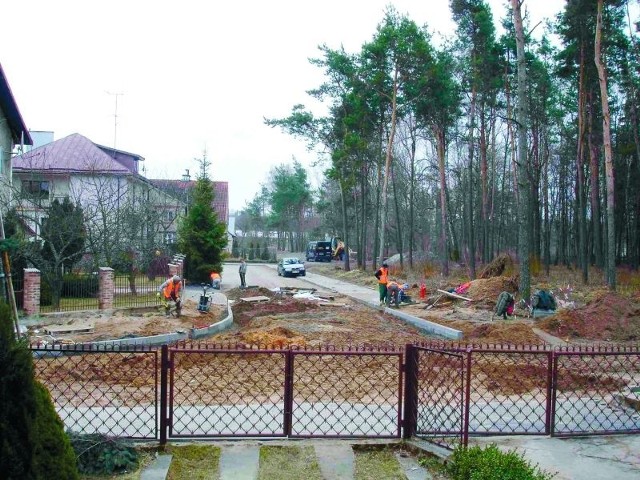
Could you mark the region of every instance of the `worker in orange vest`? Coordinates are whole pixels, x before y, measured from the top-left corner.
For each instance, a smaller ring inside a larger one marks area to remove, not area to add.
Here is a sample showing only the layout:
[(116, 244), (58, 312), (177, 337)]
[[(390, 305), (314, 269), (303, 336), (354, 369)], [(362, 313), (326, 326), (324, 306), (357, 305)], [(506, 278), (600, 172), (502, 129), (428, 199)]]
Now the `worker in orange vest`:
[(210, 275), (212, 288), (220, 290), (221, 286), (221, 275), (217, 272), (213, 271)]
[(181, 298), (182, 284), (180, 276), (176, 275), (166, 280), (158, 289), (157, 296), (160, 298), (165, 309), (165, 316), (170, 317), (170, 307), (169, 302), (171, 301), (175, 302), (176, 310), (176, 316), (179, 317), (181, 312)]
[(384, 261), (381, 267), (376, 271), (374, 275), (378, 280), (379, 293), (379, 297), (380, 305), (384, 305), (387, 298), (387, 287), (389, 271), (387, 262)]
[(387, 287), (386, 302), (388, 308), (393, 300), (396, 307), (399, 307), (400, 301), (399, 295), (400, 289), (400, 284), (395, 281), (395, 279), (391, 279), (386, 286)]

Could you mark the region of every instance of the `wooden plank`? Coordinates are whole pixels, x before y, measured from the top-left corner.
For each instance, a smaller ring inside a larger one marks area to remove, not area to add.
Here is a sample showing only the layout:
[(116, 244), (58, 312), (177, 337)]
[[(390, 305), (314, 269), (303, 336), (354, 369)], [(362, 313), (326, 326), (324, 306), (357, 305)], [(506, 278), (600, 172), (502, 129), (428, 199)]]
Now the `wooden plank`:
[(269, 301), (270, 299), (269, 297), (265, 296), (257, 296), (253, 297), (246, 297), (239, 299), (245, 302), (252, 303), (260, 302), (265, 301)]
[(90, 322), (86, 323), (77, 324), (59, 325), (49, 325), (42, 328), (45, 332), (51, 335), (63, 334), (84, 333), (89, 333), (94, 332), (95, 322)]
[(472, 299), (458, 295), (454, 293), (448, 292), (443, 290), (437, 289), (437, 291), (443, 294), (453, 298), (464, 300), (469, 302), (473, 301)]

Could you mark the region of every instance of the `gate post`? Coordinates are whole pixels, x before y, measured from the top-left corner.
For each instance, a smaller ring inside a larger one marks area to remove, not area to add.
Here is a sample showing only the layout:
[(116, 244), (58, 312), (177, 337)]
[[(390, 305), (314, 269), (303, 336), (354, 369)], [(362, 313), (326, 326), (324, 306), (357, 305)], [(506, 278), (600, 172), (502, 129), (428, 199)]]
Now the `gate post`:
[(418, 375), (419, 371), (418, 364), (418, 350), (412, 344), (407, 344), (405, 350), (405, 363), (404, 367), (405, 377), (404, 405), (403, 430), (403, 439), (410, 439), (415, 435), (417, 427), (418, 393)]
[(160, 445), (163, 446), (167, 444), (168, 417), (167, 401), (168, 383), (168, 372), (169, 366), (168, 349), (168, 345), (161, 345), (160, 374), (160, 409), (159, 413)]
[(293, 398), (293, 351), (290, 349), (286, 352), (285, 359), (284, 398), (284, 414), (283, 425), (284, 429), (283, 434), (288, 437), (291, 436), (292, 430), (292, 420)]

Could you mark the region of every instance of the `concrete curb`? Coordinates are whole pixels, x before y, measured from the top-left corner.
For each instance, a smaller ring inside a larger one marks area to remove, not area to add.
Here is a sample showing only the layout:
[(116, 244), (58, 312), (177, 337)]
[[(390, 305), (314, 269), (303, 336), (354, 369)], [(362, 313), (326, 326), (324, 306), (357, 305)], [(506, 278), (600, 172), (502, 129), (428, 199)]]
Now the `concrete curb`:
[(406, 322), (427, 333), (446, 338), (456, 340), (461, 340), (463, 336), (462, 332), (449, 327), (443, 326), (433, 322), (426, 320), (389, 308), (385, 308), (384, 312), (392, 315)]
[[(417, 317), (389, 308), (384, 308), (384, 313), (390, 314), (428, 334), (448, 339), (459, 340), (463, 338), (463, 333), (455, 329), (448, 327)], [(379, 311), (379, 307), (377, 303), (364, 300), (355, 296), (344, 293), (342, 294), (363, 305)], [(327, 286), (313, 280), (313, 276), (309, 278), (309, 274), (305, 280), (306, 281), (323, 288), (327, 288)], [(372, 295), (377, 293), (375, 290), (371, 289)], [(337, 291), (334, 287), (332, 290)]]
[(233, 322), (233, 315), (230, 304), (227, 299), (227, 316), (222, 320), (206, 327), (197, 329), (193, 328), (189, 330), (189, 337), (192, 339), (198, 339), (217, 333), (221, 332), (231, 327)]

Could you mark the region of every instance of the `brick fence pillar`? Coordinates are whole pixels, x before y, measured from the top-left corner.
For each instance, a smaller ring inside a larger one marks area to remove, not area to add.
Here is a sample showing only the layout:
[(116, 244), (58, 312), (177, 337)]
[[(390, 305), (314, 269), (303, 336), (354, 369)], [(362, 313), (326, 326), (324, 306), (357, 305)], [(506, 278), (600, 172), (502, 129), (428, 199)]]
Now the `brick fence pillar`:
[(41, 274), (39, 270), (34, 268), (25, 268), (24, 271), (23, 300), (23, 310), (28, 315), (38, 315), (40, 312), (41, 284)]
[(115, 282), (114, 279), (114, 269), (107, 267), (99, 267), (99, 291), (98, 295), (99, 303), (99, 309), (112, 309), (114, 305)]

